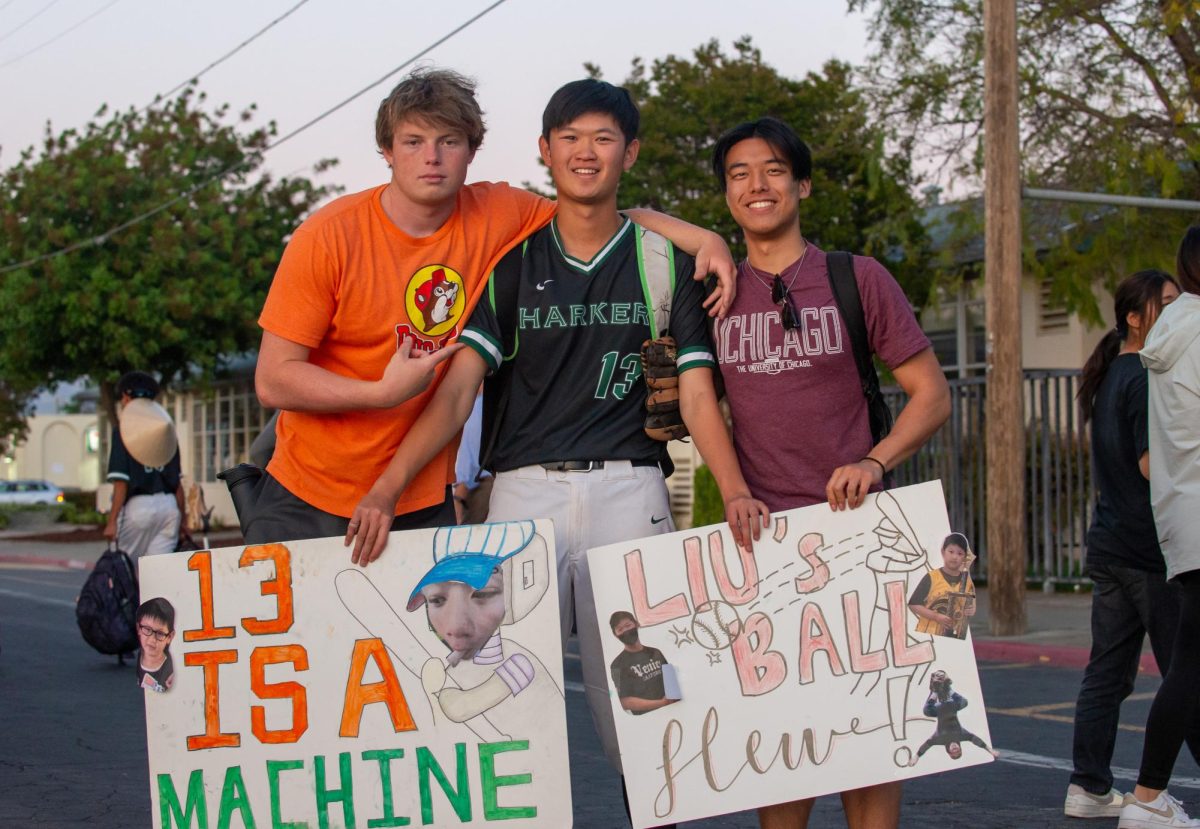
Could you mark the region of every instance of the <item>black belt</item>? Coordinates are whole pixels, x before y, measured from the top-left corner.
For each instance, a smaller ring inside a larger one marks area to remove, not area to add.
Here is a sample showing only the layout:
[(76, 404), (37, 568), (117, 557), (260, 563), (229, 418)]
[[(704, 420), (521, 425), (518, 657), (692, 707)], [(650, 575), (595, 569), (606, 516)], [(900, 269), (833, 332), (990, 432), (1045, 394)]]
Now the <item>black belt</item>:
[[(549, 471), (566, 472), (585, 472), (605, 468), (606, 460), (571, 460), (567, 461), (546, 462), (538, 464)], [(634, 467), (658, 467), (660, 462), (653, 460), (632, 460), (628, 462)]]

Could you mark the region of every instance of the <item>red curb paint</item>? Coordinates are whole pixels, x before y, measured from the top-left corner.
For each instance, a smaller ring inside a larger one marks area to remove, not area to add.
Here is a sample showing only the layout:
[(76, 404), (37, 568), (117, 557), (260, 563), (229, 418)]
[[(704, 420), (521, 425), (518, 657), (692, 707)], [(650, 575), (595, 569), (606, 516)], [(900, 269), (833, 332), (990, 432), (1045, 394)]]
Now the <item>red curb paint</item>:
[[(1081, 647), (1045, 645), (1017, 642), (1007, 642), (990, 640), (974, 640), (973, 644), (977, 660), (989, 662), (1012, 662), (1051, 665), (1055, 667), (1082, 668), (1087, 665), (1089, 658), (1089, 649)], [(1153, 676), (1160, 676), (1160, 672), (1151, 652), (1147, 651), (1142, 654), (1138, 671)]]
[(0, 564), (17, 564), (46, 566), (74, 570), (90, 570), (93, 566), (92, 562), (70, 559), (58, 559), (33, 556), (9, 555), (0, 555)]

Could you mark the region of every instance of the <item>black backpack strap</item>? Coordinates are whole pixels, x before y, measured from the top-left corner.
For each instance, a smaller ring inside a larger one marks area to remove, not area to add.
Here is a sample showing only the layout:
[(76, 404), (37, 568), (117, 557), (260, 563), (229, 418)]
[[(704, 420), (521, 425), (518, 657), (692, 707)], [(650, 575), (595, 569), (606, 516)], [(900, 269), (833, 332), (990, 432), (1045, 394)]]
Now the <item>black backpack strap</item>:
[[(850, 338), (852, 350), (863, 393), (867, 401), (870, 425), (873, 443), (877, 443), (890, 432), (893, 420), (890, 410), (883, 399), (878, 374), (875, 368), (860, 294), (854, 271), (852, 254), (835, 250), (827, 254), (827, 270), (832, 291)], [(885, 483), (890, 477), (890, 472), (885, 478)]]
[(485, 387), (479, 461), (481, 468), (492, 471), (492, 459), (502, 420), (510, 399), (512, 386), (510, 360), (515, 356), (519, 343), (518, 321), (521, 267), (527, 244), (527, 240), (503, 257), (490, 275), (487, 291), (481, 301), (490, 303), (499, 324), (501, 336), (501, 363), (497, 371), (485, 379)]
[(828, 276), (835, 300), (847, 328), (859, 377), (865, 394), (870, 377), (875, 376), (877, 385), (878, 381), (874, 367), (860, 294), (854, 272), (852, 254), (835, 250), (827, 254), (827, 266)]

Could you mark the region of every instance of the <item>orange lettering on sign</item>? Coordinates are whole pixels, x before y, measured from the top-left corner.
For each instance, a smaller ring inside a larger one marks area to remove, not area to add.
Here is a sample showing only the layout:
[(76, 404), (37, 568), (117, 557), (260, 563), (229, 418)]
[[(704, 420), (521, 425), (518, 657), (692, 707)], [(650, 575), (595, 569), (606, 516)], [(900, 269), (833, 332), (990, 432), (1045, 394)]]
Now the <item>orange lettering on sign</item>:
[(219, 692), (219, 665), (237, 663), (238, 655), (237, 650), (220, 650), (191, 652), (184, 655), (184, 664), (189, 667), (202, 666), (204, 671), (204, 706), (205, 734), (187, 736), (186, 743), (189, 751), (225, 747), (236, 747), (240, 745), (240, 735), (236, 733), (222, 733), (220, 729)]
[(276, 595), (277, 612), (274, 619), (262, 620), (252, 617), (246, 617), (241, 620), (242, 627), (251, 635), (261, 635), (287, 632), (293, 624), (294, 616), (290, 564), (290, 552), (285, 545), (278, 543), (248, 546), (244, 549), (239, 562), (239, 567), (246, 567), (258, 561), (272, 561), (275, 566), (275, 577), (261, 582), (261, 595)]
[(200, 629), (184, 630), (182, 639), (187, 642), (231, 638), (235, 637), (235, 629), (231, 627), (215, 627), (214, 620), (213, 593), (212, 555), (209, 550), (195, 552), (188, 560), (188, 569), (197, 572), (199, 576), (201, 621)]
[[(344, 737), (358, 737), (363, 708), (368, 704), (383, 702), (387, 705), (394, 730), (398, 732), (415, 730), (415, 725), (389, 656), (381, 640), (374, 638), (356, 641), (348, 677), (339, 734)], [(382, 676), (381, 682), (366, 684), (362, 682), (368, 659), (374, 660)]]
[(309, 667), (307, 652), (302, 645), (286, 645), (255, 648), (251, 655), (251, 689), (259, 699), (292, 699), (292, 713), (291, 728), (271, 730), (266, 727), (265, 707), (261, 706), (251, 706), (251, 730), (262, 744), (294, 743), (304, 734), (308, 727), (306, 688), (298, 682), (291, 681), (268, 684), (265, 677), (265, 666), (269, 664), (292, 663), (296, 671), (306, 671)]

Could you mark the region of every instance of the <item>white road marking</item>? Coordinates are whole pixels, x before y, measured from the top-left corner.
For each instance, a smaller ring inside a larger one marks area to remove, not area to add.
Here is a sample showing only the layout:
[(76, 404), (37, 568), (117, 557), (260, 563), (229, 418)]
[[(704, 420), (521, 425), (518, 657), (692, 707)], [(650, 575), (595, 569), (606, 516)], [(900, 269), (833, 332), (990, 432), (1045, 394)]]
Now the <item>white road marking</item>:
[[(1070, 760), (1050, 757), (1003, 749), (998, 749), (999, 753), (998, 761), (1017, 765), (1057, 770), (1069, 773), (1073, 771), (1073, 764)], [(1170, 783), (1172, 789), (1183, 788), (1200, 789), (1200, 779), (1195, 778), (1172, 776)], [(1138, 770), (1114, 766), (1110, 769), (1115, 779), (1135, 783), (1138, 776)]]
[(16, 591), (7, 590), (0, 588), (0, 596), (6, 596), (38, 603), (71, 608), (75, 608), (76, 604), (74, 600), (67, 600), (35, 596)]
[[(7, 573), (0, 573), (0, 581), (28, 584), (59, 589), (78, 589), (78, 584), (68, 584), (61, 581), (31, 578), (23, 576), (11, 575)], [(60, 573), (62, 568), (56, 568)]]

